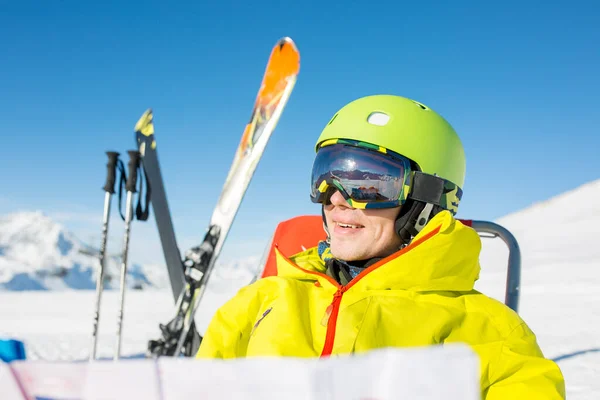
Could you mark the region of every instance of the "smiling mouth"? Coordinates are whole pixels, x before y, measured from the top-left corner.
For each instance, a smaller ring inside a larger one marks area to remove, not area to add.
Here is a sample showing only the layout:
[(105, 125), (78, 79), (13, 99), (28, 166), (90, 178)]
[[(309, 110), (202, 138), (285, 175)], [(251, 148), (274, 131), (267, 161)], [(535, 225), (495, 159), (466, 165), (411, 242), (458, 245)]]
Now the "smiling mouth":
[(364, 226), (360, 225), (347, 224), (338, 222), (336, 222), (336, 225), (342, 228), (346, 228), (357, 229), (364, 228)]

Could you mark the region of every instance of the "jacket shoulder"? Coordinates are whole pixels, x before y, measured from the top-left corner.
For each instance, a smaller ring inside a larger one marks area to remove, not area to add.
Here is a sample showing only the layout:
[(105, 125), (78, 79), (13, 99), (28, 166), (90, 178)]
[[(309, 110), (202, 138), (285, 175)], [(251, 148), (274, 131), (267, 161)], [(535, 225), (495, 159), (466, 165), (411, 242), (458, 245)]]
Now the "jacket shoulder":
[(470, 313), (480, 313), (496, 328), (498, 332), (503, 338), (507, 338), (515, 329), (523, 325), (524, 321), (519, 314), (500, 301), (482, 293), (474, 289), (466, 296), (465, 305)]

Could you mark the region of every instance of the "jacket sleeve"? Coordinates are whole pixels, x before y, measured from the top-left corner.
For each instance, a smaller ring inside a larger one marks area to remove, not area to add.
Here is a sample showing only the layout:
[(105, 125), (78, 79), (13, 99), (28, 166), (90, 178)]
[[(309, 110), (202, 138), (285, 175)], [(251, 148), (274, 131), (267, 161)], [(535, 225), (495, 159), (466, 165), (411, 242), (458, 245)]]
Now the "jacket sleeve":
[(233, 358), (245, 356), (254, 318), (258, 309), (259, 303), (254, 285), (250, 285), (239, 290), (237, 294), (217, 310), (210, 323), (205, 333), (198, 351), (195, 358)]
[(514, 329), (504, 343), (501, 350), (497, 361), (490, 366), (491, 384), (483, 394), (483, 400), (490, 400), (511, 399), (516, 400), (525, 399), (529, 400), (542, 399), (546, 400), (565, 399), (565, 384), (563, 375), (558, 366), (555, 362), (544, 357), (538, 345), (534, 333), (523, 323)]

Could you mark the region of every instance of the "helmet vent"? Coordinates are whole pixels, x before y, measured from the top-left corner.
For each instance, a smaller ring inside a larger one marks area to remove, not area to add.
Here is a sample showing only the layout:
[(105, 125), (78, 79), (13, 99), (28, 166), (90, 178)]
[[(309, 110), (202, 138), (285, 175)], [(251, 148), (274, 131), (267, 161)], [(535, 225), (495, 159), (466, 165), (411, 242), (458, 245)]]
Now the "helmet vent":
[(413, 101), (413, 102), (424, 110), (428, 110), (428, 108), (424, 105), (423, 104), (416, 101)]
[(371, 124), (379, 126), (383, 126), (387, 124), (390, 120), (390, 116), (382, 112), (372, 112), (367, 118), (367, 122)]

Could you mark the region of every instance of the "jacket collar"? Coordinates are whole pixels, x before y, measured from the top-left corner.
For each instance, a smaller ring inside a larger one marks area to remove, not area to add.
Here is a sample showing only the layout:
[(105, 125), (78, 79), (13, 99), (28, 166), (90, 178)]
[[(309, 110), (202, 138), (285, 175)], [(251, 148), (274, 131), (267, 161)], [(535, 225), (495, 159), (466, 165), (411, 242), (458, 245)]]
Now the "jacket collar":
[[(412, 241), (410, 245), (372, 265), (361, 273), (346, 286), (346, 291), (352, 287), (358, 290), (373, 290), (400, 289), (418, 291), (471, 291), (480, 273), (479, 256), (481, 249), (481, 240), (476, 232), (455, 219), (449, 212), (444, 211), (437, 214)], [(317, 246), (290, 257), (283, 256), (276, 247), (278, 275), (297, 279), (316, 280), (322, 285), (340, 286), (333, 279), (325, 275), (326, 266), (319, 254)]]

